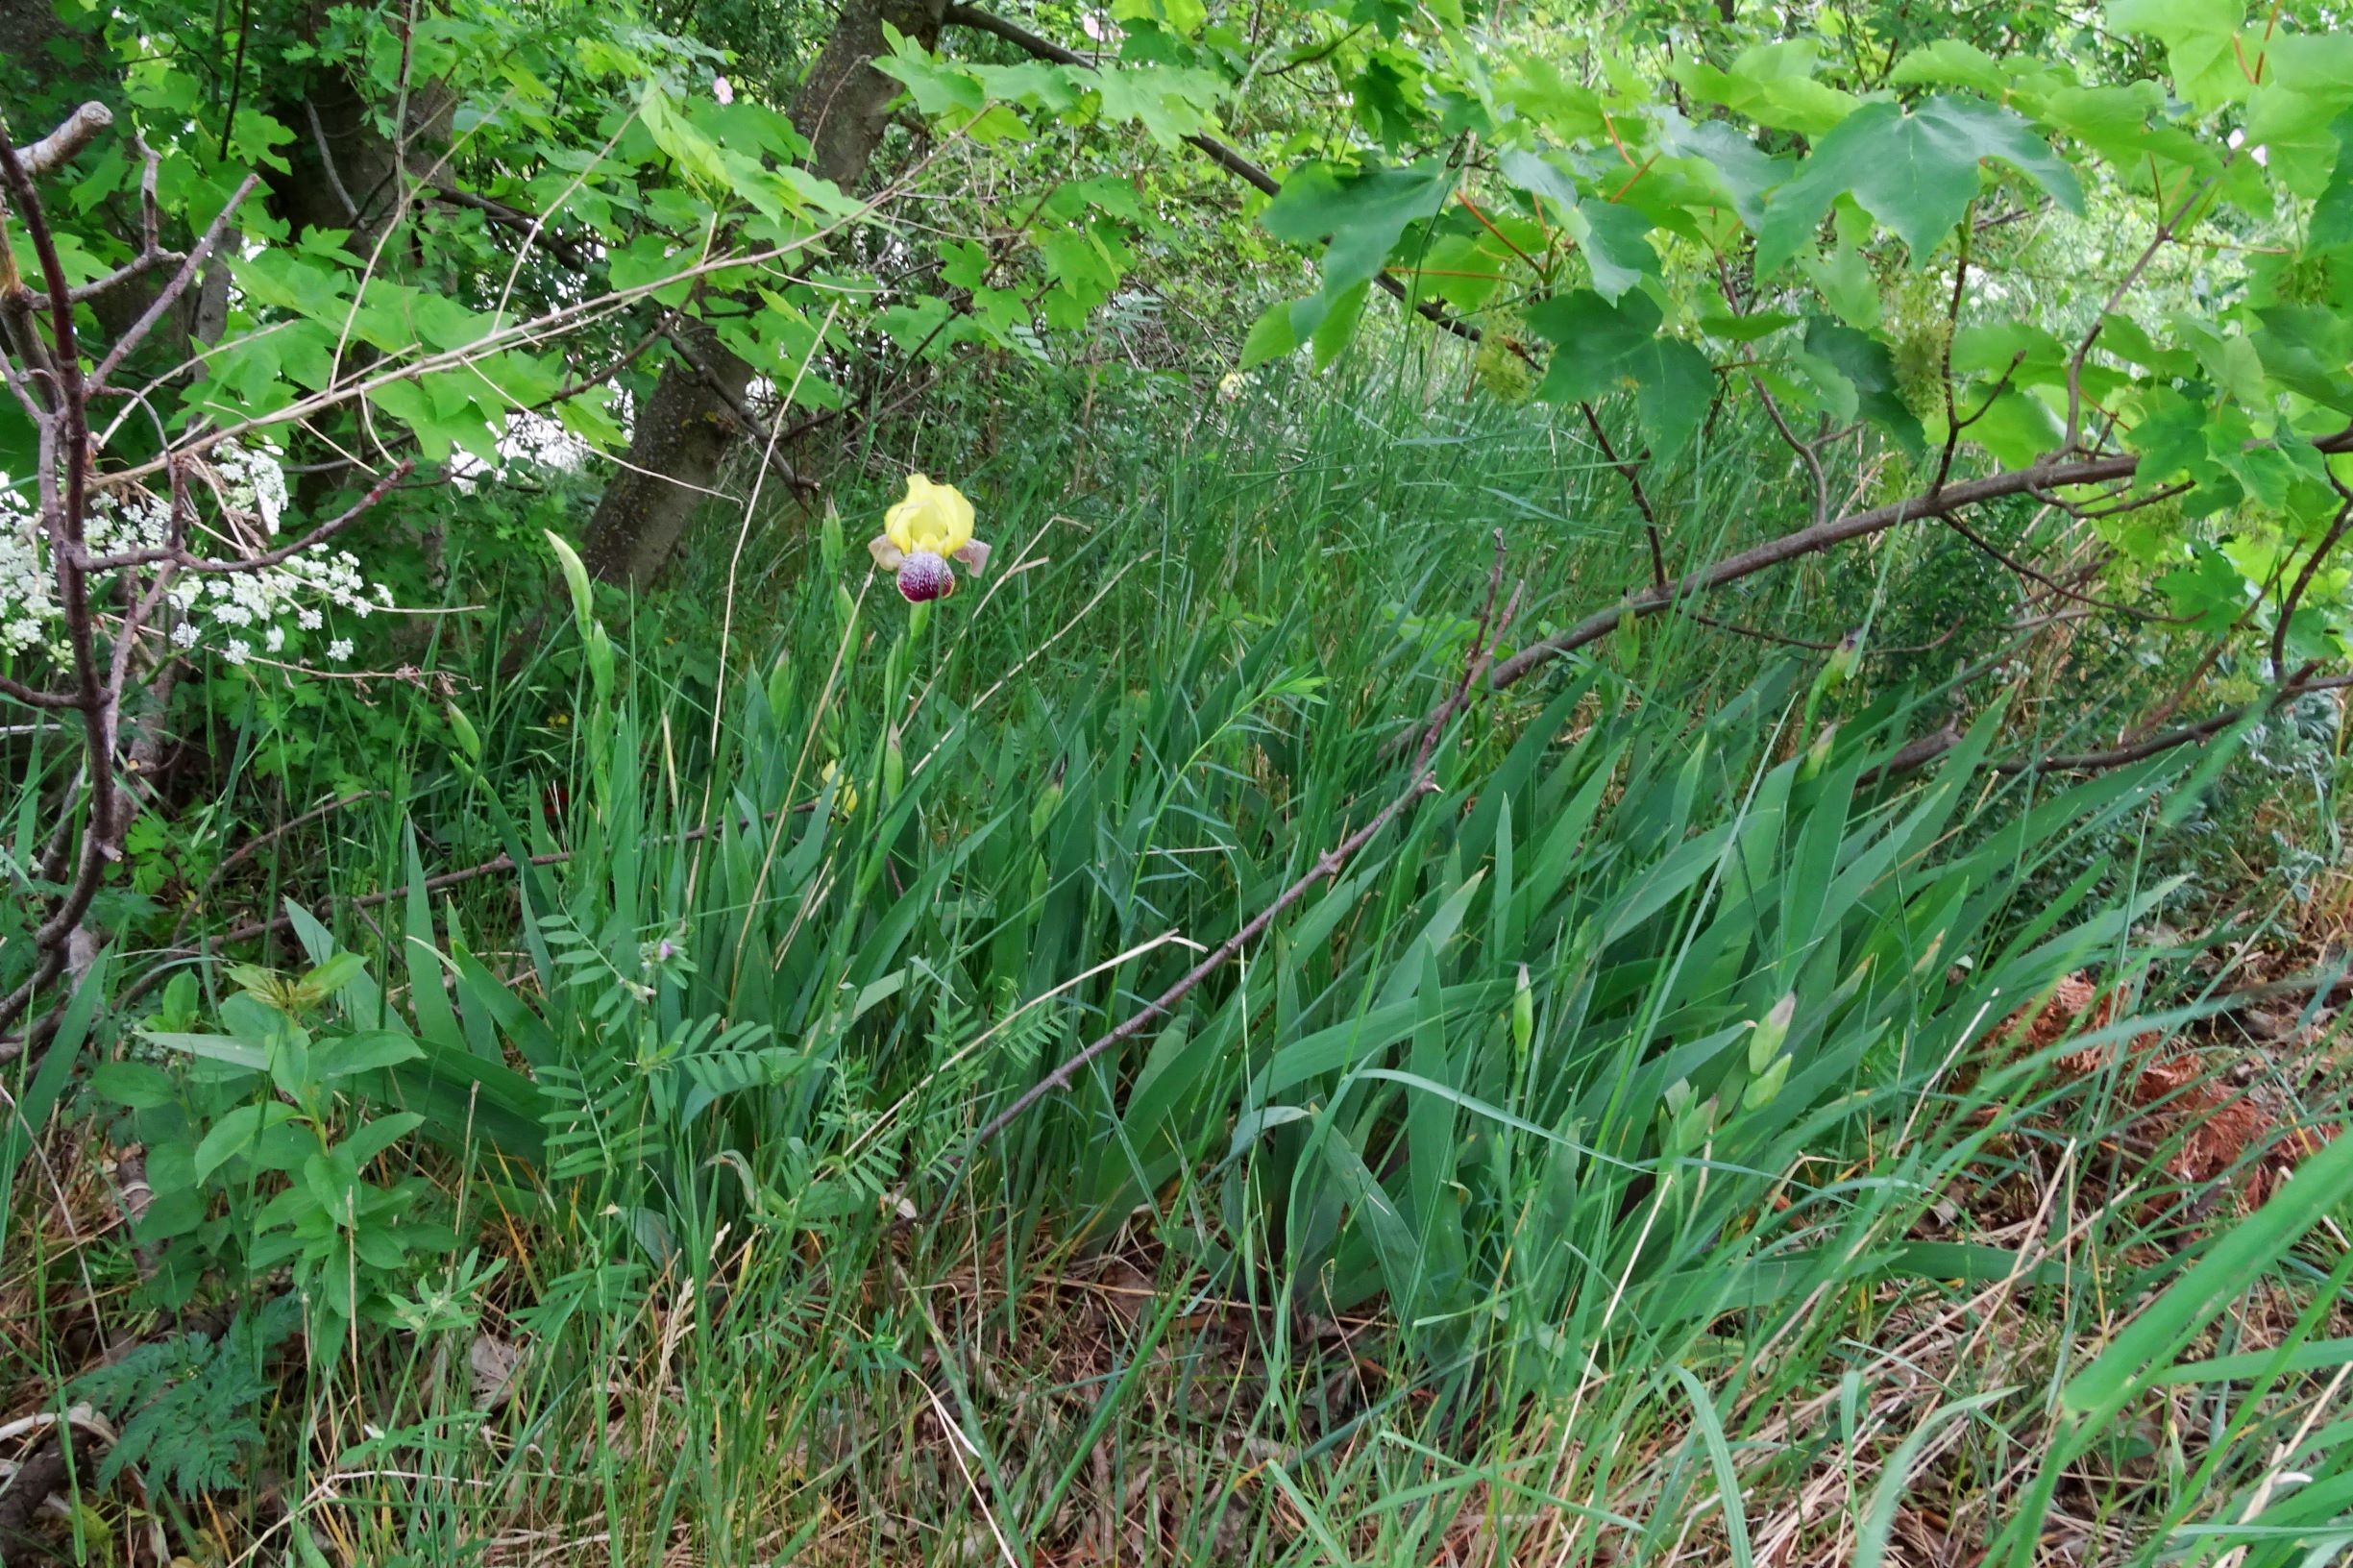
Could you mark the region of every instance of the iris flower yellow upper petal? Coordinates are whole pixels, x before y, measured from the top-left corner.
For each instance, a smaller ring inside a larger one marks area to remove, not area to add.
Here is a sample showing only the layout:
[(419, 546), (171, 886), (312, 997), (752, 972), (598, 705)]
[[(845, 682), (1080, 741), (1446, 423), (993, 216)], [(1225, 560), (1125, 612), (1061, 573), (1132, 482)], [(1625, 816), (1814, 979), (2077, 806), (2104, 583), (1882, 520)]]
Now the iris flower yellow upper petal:
[(885, 520), (888, 538), (903, 552), (910, 555), (922, 551), (947, 557), (971, 541), (974, 513), (970, 502), (952, 485), (938, 484), (920, 473), (909, 475), (906, 496), (888, 509)]

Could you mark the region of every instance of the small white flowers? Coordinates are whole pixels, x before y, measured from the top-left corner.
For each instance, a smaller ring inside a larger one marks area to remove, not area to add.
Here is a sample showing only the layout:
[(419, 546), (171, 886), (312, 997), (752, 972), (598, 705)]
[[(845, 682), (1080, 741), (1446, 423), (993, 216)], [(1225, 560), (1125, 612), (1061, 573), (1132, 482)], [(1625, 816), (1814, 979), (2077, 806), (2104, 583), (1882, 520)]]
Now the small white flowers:
[(49, 624), (60, 617), (35, 514), (11, 485), (7, 475), (0, 473), (0, 652), (23, 653), (47, 639)]
[(727, 78), (723, 76), (715, 76), (713, 83), (713, 94), (718, 103), (723, 107), (731, 105), (734, 100), (734, 91)]
[(349, 660), (354, 650), (354, 644), (349, 638), (336, 638), (331, 642), (328, 651), (330, 659), (339, 662)]
[[(183, 653), (212, 647), (231, 664), (244, 664), (262, 652), (301, 661), (304, 635), (326, 632), (330, 609), (362, 617), (397, 605), (390, 585), (370, 581), (350, 551), (316, 549), (269, 568), (247, 572), (184, 573), (169, 584), (166, 596), (169, 646)], [(259, 550), (263, 539), (293, 521), (289, 484), (279, 453), (262, 446), (222, 442), (189, 472), (203, 482), (187, 486), (190, 509), (176, 533), (169, 499), (128, 485), (99, 485), (91, 492), (86, 522), (86, 547), (96, 555), (139, 555), (176, 544), (219, 560)], [(0, 473), (0, 655), (64, 657), (64, 617), (58, 601), (48, 541), (27, 492)], [(94, 594), (110, 620), (120, 598), (109, 576)], [(351, 641), (337, 638), (335, 659), (350, 657)], [(133, 567), (126, 572), (143, 582), (146, 570)]]
[(285, 478), (275, 452), (268, 449), (249, 450), (233, 443), (223, 443), (212, 454), (214, 469), (226, 485), (224, 503), (233, 510), (248, 514), (258, 520), (266, 533), (276, 535), (290, 498)]

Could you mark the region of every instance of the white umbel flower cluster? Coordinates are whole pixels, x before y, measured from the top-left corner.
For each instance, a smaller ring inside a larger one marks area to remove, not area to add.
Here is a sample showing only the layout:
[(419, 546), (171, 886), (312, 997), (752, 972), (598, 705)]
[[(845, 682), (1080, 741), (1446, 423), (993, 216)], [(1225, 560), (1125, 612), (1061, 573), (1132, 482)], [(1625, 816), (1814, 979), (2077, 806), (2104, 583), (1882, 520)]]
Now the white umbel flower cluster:
[[(272, 656), (299, 662), (306, 635), (325, 632), (334, 612), (362, 618), (394, 602), (388, 586), (368, 581), (355, 555), (322, 546), (271, 568), (229, 574), (182, 574), (166, 592), (172, 614), (155, 624), (184, 654), (208, 649), (232, 664), (245, 664), (258, 649)], [(64, 619), (56, 599), (48, 545), (25, 490), (0, 474), (0, 655), (64, 654)], [(217, 522), (191, 548), (219, 557), (233, 553), (227, 540), (277, 536), (291, 505), (286, 477), (275, 452), (225, 442), (210, 454), (210, 484), (191, 488), (191, 496), (212, 497)], [(86, 530), (90, 552), (103, 556), (159, 550), (168, 542), (169, 508), (166, 501), (144, 492), (101, 491), (91, 497)], [(338, 636), (327, 641), (325, 657), (338, 663), (352, 656), (352, 639)], [(112, 605), (117, 596), (100, 590), (95, 601)]]

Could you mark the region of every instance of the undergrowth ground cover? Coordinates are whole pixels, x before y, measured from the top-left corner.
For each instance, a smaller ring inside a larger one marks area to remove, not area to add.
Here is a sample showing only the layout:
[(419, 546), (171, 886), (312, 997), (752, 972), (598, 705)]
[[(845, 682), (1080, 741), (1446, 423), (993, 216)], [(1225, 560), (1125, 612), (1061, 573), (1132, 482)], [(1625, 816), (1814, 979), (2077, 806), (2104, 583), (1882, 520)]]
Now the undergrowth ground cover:
[[(2128, 646), (2088, 612), (2058, 645), (2007, 629), (2052, 608), (1977, 554), (1893, 534), (1854, 560), (1625, 627), (1538, 679), (1451, 705), (1468, 671), (1591, 610), (1599, 586), (1642, 580), (1645, 525), (1611, 465), (1561, 428), (1452, 389), (1418, 363), (1152, 408), (1155, 441), (955, 469), (956, 430), (910, 429), (906, 447), (971, 493), (995, 553), (986, 577), (911, 614), (860, 548), (888, 494), (708, 533), (663, 596), (541, 588), (559, 561), (534, 538), (504, 545), (513, 593), (420, 622), (406, 675), (282, 706), (223, 682), (195, 764), (224, 817), (273, 822), (262, 848), (155, 873), (172, 941), (108, 954), (44, 1063), (98, 1058), (86, 1081), (12, 1068), (1, 1286), (12, 1432), (68, 1431), (43, 1459), (96, 1473), (70, 1517), (0, 1521), (86, 1559), (345, 1562), (2323, 1562), (2351, 1543), (2349, 1140), (2330, 987), (2265, 985), (2325, 961), (2343, 916), (2335, 698), (2305, 698), (2218, 764), (2195, 747), (2088, 774), (2007, 765), (2094, 744), (2113, 713), (2047, 699)], [(1787, 454), (1730, 426), (1704, 438), (1663, 521), (1703, 558), (1802, 502)], [(1229, 960), (985, 1141), (975, 1136), (1055, 1067), (1134, 1017), (1297, 885), (1295, 899)], [(1922, 768), (1902, 748), (1949, 725), (1959, 741)]]

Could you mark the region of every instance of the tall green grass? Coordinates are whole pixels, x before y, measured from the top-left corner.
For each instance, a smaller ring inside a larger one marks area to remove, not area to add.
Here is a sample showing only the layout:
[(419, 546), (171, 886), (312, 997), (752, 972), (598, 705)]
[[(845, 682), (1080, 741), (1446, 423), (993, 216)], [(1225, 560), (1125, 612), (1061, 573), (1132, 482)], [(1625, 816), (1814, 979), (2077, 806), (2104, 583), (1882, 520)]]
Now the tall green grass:
[[(429, 1118), (388, 1160), (437, 1184), (476, 1254), (415, 1282), (450, 1302), (444, 1325), (313, 1360), (269, 1422), (284, 1511), (248, 1513), (235, 1546), (354, 1561), (1893, 1561), (1937, 1525), (2029, 1562), (2044, 1542), (2091, 1541), (2092, 1560), (2307, 1561), (2333, 1537), (2343, 1284), (2344, 1142), (2252, 1220), (2181, 1229), (2114, 1136), (2128, 1113), (1998, 1034), (2073, 969), (2140, 983), (2133, 932), (2171, 890), (2134, 862), (2189, 755), (2075, 782), (1980, 770), (2034, 727), (1996, 702), (1933, 771), (1881, 778), (1879, 765), (1944, 713), (1936, 688), (1822, 692), (1818, 658), (1676, 621), (1645, 625), (1455, 720), (1436, 747), (1436, 786), (1227, 968), (984, 1148), (973, 1129), (1195, 963), (1408, 785), (1415, 725), (1460, 676), (1500, 527), (1527, 595), (1507, 647), (1643, 574), (1648, 551), (1616, 476), (1515, 416), (1435, 417), (1370, 397), (1240, 410), (1172, 457), (1075, 495), (1017, 462), (955, 478), (983, 499), (992, 575), (920, 616), (867, 574), (852, 524), (706, 552), (675, 602), (552, 616), (519, 667), (478, 654), (452, 723), (416, 704), (397, 787), (315, 828), (331, 876), (301, 879), (300, 961), (364, 954), (334, 1004), (353, 1027), (405, 1033), (424, 1054), (365, 1087)], [(1735, 444), (1703, 458), (1667, 497), (1677, 550), (1703, 553), (1788, 500), (1776, 470)], [(1822, 605), (1796, 577), (1725, 612), (1784, 625), (1874, 614), (1890, 562)], [(468, 1362), (509, 1344), (522, 1360), (505, 1397), (479, 1409)], [(503, 854), (515, 869), (428, 895), (428, 876)], [(2188, 1024), (2195, 1000), (2106, 1034)], [(348, 894), (408, 886), (372, 915)]]

